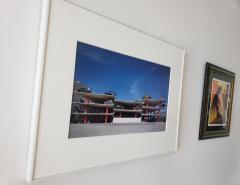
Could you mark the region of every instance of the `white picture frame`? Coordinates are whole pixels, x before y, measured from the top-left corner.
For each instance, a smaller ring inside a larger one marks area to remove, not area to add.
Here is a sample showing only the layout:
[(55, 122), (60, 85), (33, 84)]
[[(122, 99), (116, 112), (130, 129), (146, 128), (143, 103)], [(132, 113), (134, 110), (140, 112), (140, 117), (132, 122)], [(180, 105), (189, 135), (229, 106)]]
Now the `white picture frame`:
[[(26, 181), (31, 182), (46, 179), (51, 177), (70, 173), (104, 165), (176, 151), (177, 144), (182, 83), (185, 50), (182, 48), (164, 41), (120, 23), (99, 15), (82, 7), (78, 6), (76, 2), (71, 2), (63, 0), (44, 0), (43, 3), (39, 41), (39, 45), (36, 70), (36, 76), (33, 103), (29, 149), (26, 173)], [(164, 132), (142, 133), (116, 135), (82, 138), (68, 139), (69, 122), (70, 116), (75, 57), (76, 53), (76, 43), (78, 40), (114, 51), (171, 67), (171, 72), (169, 92), (167, 127)]]

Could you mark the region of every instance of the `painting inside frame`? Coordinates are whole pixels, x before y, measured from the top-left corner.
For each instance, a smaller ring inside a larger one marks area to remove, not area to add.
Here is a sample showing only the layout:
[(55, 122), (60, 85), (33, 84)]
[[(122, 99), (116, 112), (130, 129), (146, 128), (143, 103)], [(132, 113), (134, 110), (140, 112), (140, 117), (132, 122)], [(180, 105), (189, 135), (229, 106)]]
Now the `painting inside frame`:
[(72, 99), (72, 104), (70, 120), (69, 138), (97, 136), (121, 134), (155, 132), (165, 131), (166, 127), (167, 115), (168, 96), (170, 76), (170, 67), (165, 66), (133, 57), (122, 54), (78, 41), (77, 44), (75, 66), (75, 72)]
[(210, 103), (210, 108), (208, 120), (208, 126), (226, 126), (227, 124), (228, 110), (230, 97), (230, 90), (231, 84), (228, 82), (214, 78), (213, 78), (211, 87), (212, 86), (211, 90)]

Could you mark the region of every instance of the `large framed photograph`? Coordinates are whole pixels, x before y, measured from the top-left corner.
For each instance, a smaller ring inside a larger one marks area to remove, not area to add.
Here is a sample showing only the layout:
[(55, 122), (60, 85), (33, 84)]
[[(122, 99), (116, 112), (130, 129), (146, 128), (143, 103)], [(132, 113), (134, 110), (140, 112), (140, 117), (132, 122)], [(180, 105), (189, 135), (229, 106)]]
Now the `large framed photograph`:
[(170, 67), (165, 66), (147, 61), (108, 50), (84, 43), (78, 41), (77, 46), (75, 66), (74, 84), (73, 89), (69, 137), (71, 138), (97, 136), (134, 133), (155, 132), (165, 131), (166, 127), (168, 95), (170, 75)]
[(234, 87), (235, 75), (234, 73), (221, 68), (209, 63), (206, 64), (205, 80), (203, 100), (202, 109), (201, 122), (199, 135), (199, 139), (206, 139), (220, 137), (229, 136), (231, 119), (231, 115), (233, 98)]
[(171, 44), (99, 15), (80, 6), (77, 1), (51, 0), (44, 0), (39, 46), (36, 79), (36, 84), (33, 102), (31, 130), (26, 178), (30, 182), (51, 177), (70, 173), (104, 165), (176, 151), (177, 145), (184, 57), (185, 52), (183, 48)]

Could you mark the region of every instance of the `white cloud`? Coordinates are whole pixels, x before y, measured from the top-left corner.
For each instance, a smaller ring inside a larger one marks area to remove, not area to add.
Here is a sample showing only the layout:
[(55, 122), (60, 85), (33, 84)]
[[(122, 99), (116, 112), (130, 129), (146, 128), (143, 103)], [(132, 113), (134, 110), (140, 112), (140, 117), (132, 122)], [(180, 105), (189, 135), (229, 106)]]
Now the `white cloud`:
[(134, 82), (131, 87), (130, 89), (130, 93), (137, 97), (139, 96), (138, 89), (138, 87), (142, 80), (145, 78), (155, 70), (156, 70), (156, 68), (152, 68), (149, 70), (142, 76), (137, 80), (135, 81)]

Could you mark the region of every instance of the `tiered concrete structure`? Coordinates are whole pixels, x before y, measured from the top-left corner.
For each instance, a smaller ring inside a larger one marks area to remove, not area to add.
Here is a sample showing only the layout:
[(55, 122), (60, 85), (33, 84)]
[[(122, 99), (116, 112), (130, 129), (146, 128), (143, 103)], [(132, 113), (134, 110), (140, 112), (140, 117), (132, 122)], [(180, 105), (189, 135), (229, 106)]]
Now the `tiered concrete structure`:
[(78, 105), (77, 111), (76, 108), (73, 112), (72, 110), (72, 115), (79, 115), (79, 122), (84, 124), (92, 122), (97, 123), (107, 123), (112, 122), (113, 116), (114, 115), (113, 110), (114, 105), (113, 104), (114, 96), (112, 95), (98, 94), (82, 92), (72, 92), (75, 94), (79, 96), (81, 99), (77, 102), (72, 102), (73, 105)]
[(74, 88), (72, 102), (71, 119), (71, 123), (80, 123), (84, 124), (91, 123), (133, 123), (156, 122), (166, 122), (166, 114), (161, 114), (161, 110), (166, 107), (166, 101), (163, 99), (153, 99), (149, 96), (144, 96), (142, 100), (131, 101), (127, 101), (117, 100), (115, 92), (107, 92), (104, 94), (97, 94), (90, 91), (92, 90), (79, 82), (77, 80), (74, 85)]

